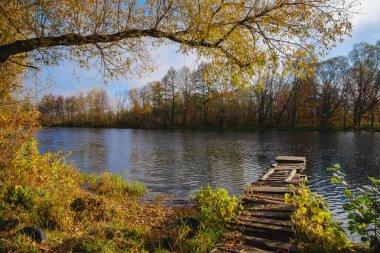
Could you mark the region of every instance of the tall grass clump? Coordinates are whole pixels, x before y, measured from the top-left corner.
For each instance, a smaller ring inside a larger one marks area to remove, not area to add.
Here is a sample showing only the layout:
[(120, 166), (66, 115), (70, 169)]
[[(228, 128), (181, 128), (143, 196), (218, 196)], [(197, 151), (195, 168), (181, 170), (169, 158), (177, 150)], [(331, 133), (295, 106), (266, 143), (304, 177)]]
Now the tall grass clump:
[(143, 195), (147, 192), (147, 188), (143, 184), (137, 180), (133, 182), (127, 181), (124, 178), (121, 174), (112, 174), (108, 172), (104, 172), (98, 176), (92, 177), (88, 177), (89, 189), (90, 190), (98, 194), (109, 196), (125, 197), (126, 196), (139, 196)]

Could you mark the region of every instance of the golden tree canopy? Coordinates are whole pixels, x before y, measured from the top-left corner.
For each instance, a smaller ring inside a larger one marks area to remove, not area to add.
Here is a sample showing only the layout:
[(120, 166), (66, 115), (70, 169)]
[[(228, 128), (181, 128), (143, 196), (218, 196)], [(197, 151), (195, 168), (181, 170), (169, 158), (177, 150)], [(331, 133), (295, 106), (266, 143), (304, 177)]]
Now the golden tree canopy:
[(17, 65), (34, 66), (40, 64), (54, 64), (63, 59), (75, 60), (84, 66), (98, 62), (104, 74), (109, 78), (121, 74), (132, 74), (141, 73), (153, 65), (149, 52), (156, 46), (171, 42), (180, 44), (183, 53), (193, 48), (198, 56), (209, 59), (215, 67), (234, 73), (242, 71), (250, 76), (257, 73), (265, 66), (284, 66), (296, 57), (300, 59), (306, 58), (315, 52), (322, 53), (329, 49), (352, 30), (350, 20), (353, 13), (354, 0), (167, 0), (150, 0), (144, 1), (129, 0), (0, 0), (0, 65), (5, 62)]

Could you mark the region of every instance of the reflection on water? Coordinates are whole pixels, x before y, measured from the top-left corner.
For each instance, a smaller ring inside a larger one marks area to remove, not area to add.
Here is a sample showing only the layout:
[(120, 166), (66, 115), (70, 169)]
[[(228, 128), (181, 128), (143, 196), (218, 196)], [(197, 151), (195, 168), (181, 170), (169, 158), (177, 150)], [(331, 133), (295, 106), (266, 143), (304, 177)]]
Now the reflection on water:
[(306, 132), (284, 131), (228, 131), (224, 132), (212, 131), (166, 130), (106, 129), (66, 128), (51, 128), (39, 133), (40, 151), (54, 151), (61, 149), (65, 152), (72, 150), (71, 158), (82, 171), (89, 172), (98, 172), (107, 171), (125, 173), (129, 179), (140, 179), (153, 193), (162, 194), (172, 194), (184, 199), (201, 187), (209, 184), (226, 188), (235, 194), (241, 194), (244, 185), (258, 179), (264, 169), (273, 162), (274, 156), (281, 155), (307, 156), (307, 167), (305, 171), (312, 183), (310, 187), (315, 191), (322, 194), (329, 203), (332, 210), (338, 217), (342, 217), (341, 205), (343, 200), (342, 192), (339, 187), (330, 183), (330, 173), (324, 169), (334, 163), (340, 163), (348, 175), (347, 180), (356, 186), (367, 182), (367, 176), (379, 177), (380, 153), (380, 133), (368, 132)]

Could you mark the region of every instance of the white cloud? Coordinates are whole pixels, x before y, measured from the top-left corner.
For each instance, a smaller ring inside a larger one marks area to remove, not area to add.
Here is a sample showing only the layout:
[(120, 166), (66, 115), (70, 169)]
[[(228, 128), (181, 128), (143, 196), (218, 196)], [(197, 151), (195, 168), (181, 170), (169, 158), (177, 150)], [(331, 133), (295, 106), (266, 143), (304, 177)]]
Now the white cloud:
[(357, 9), (359, 13), (355, 15), (352, 21), (354, 30), (355, 29), (359, 29), (360, 27), (372, 24), (379, 24), (380, 22), (380, 0), (359, 0), (358, 3)]
[(344, 42), (340, 44), (334, 49), (329, 53), (328, 57), (331, 57), (341, 55), (348, 55), (351, 50), (352, 50), (354, 45), (361, 42), (367, 42), (373, 44), (380, 40), (380, 0), (359, 0), (356, 9), (359, 13), (354, 16), (352, 20), (353, 29), (351, 38), (350, 35), (346, 37)]
[(156, 80), (161, 80), (170, 67), (174, 67), (174, 68), (178, 69), (184, 66), (184, 65), (192, 69), (196, 68), (197, 55), (193, 52), (191, 52), (187, 55), (181, 54), (183, 53), (178, 52), (179, 46), (174, 44), (169, 45), (164, 45), (159, 48), (153, 52), (153, 58), (157, 67), (156, 71), (152, 73), (147, 73), (143, 78), (137, 79), (133, 79), (132, 81), (135, 85), (140, 87), (144, 85), (148, 82)]

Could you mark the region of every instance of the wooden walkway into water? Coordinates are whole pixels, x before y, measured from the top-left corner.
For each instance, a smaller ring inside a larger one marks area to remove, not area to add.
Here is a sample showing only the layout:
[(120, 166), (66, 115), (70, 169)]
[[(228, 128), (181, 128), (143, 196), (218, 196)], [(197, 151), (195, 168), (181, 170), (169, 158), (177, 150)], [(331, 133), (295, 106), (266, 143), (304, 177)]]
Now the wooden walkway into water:
[(285, 203), (284, 194), (293, 192), (290, 185), (297, 187), (307, 177), (300, 173), (305, 169), (306, 163), (305, 157), (282, 156), (278, 156), (275, 163), (265, 171), (261, 178), (247, 187), (242, 200), (243, 212), (233, 221), (229, 222), (227, 226), (229, 231), (225, 236), (222, 241), (213, 252), (217, 253), (242, 252), (298, 252), (297, 247), (291, 244), (290, 240), (294, 233), (294, 225), (291, 221), (291, 215), (295, 209), (293, 205)]

